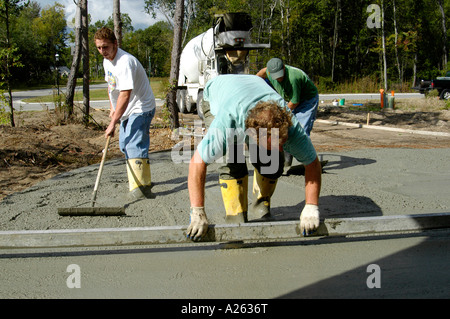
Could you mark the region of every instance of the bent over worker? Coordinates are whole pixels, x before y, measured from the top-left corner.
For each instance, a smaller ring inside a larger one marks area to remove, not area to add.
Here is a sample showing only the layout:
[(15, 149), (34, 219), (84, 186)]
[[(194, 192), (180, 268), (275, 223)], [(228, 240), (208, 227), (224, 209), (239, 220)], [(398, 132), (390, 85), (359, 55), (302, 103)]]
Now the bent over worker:
[[(278, 178), (282, 175), (284, 160), (283, 150), (289, 152), (305, 165), (305, 205), (300, 215), (300, 227), (302, 233), (309, 234), (319, 226), (319, 197), (321, 185), (321, 167), (311, 141), (300, 124), (287, 108), (284, 100), (259, 77), (254, 75), (221, 75), (207, 82), (204, 91), (204, 100), (209, 102), (209, 112), (214, 118), (207, 133), (198, 146), (189, 164), (188, 185), (191, 206), (189, 227), (187, 233), (191, 239), (198, 240), (205, 235), (208, 229), (208, 221), (204, 205), (205, 195), (205, 182), (208, 165), (228, 153), (226, 164), (219, 169), (219, 181), (226, 214), (225, 221), (231, 223), (243, 223), (251, 219), (268, 218), (270, 214), (270, 201), (275, 189)], [(248, 169), (244, 158), (240, 157), (239, 144), (248, 143), (251, 162), (255, 168), (253, 178), (252, 202), (250, 208), (247, 201), (248, 181)]]
[(104, 58), (103, 65), (105, 73), (105, 79), (108, 84), (108, 91), (110, 102), (110, 122), (105, 132), (105, 137), (114, 136), (116, 126), (120, 121), (119, 142), (120, 150), (125, 154), (129, 186), (129, 199), (152, 198), (151, 189), (151, 177), (149, 157), (150, 135), (149, 136), (150, 125), (155, 113), (155, 99), (145, 71), (141, 64), (134, 56), (119, 48), (114, 32), (110, 28), (103, 27), (97, 31), (94, 37), (96, 46), (99, 52)]

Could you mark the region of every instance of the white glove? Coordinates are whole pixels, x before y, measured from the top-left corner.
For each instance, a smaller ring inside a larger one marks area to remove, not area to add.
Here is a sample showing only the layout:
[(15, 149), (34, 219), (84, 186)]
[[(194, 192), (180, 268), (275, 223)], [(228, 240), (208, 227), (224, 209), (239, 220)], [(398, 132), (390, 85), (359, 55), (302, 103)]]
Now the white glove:
[(190, 224), (187, 230), (187, 237), (195, 241), (199, 240), (207, 233), (209, 224), (207, 218), (206, 214), (203, 207), (191, 207), (190, 218)]
[(310, 204), (306, 204), (300, 216), (300, 232), (305, 236), (306, 236), (313, 233), (319, 226), (320, 221), (319, 219), (320, 215), (318, 206), (316, 205)]

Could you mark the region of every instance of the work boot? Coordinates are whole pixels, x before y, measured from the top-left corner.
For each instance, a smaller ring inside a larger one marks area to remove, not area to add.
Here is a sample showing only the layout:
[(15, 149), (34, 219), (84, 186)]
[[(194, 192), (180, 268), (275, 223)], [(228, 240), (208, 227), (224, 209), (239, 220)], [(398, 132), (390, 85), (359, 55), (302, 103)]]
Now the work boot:
[(127, 169), (129, 185), (129, 191), (128, 198), (132, 200), (136, 199), (151, 198), (156, 197), (151, 192), (151, 175), (149, 159), (145, 158), (134, 158), (127, 160)]
[(227, 179), (218, 179), (221, 187), (221, 191), (226, 213), (225, 222), (228, 223), (243, 223), (247, 222), (247, 218), (248, 200), (247, 196), (248, 188), (248, 176), (244, 176), (243, 178), (226, 180)]
[(249, 210), (250, 219), (265, 219), (270, 218), (270, 200), (275, 190), (277, 182), (277, 179), (271, 179), (264, 177), (255, 169), (254, 172), (252, 199), (252, 203)]

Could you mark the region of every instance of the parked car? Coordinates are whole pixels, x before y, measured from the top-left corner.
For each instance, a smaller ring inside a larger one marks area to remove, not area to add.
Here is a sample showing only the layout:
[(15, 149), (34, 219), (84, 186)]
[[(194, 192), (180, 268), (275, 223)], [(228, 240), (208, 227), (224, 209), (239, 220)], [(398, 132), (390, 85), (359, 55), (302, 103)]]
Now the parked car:
[(421, 80), (419, 86), (413, 88), (423, 94), (427, 94), (429, 92), (428, 91), (436, 89), (438, 92), (439, 98), (442, 100), (449, 100), (450, 98), (450, 72), (449, 70), (444, 77), (437, 77), (437, 78), (430, 81), (431, 80)]

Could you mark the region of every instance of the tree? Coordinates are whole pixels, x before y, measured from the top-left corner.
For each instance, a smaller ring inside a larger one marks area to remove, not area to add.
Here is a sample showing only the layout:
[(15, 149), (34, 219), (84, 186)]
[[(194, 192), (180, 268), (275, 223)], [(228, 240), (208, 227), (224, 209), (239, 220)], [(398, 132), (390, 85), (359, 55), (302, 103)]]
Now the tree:
[[(124, 50), (135, 56), (142, 64), (147, 71), (149, 75), (155, 76), (166, 77), (170, 76), (170, 56), (166, 53), (171, 50), (173, 42), (173, 31), (170, 24), (165, 21), (160, 21), (143, 30), (138, 30), (134, 32), (130, 32), (125, 34), (122, 45)], [(151, 64), (149, 61), (151, 58)]]
[(447, 42), (448, 36), (447, 38), (446, 18), (445, 13), (443, 5), (442, 0), (437, 0), (437, 2), (441, 16), (442, 25), (443, 43), (442, 54), (443, 68), (444, 70), (447, 66), (448, 60), (447, 46)]
[(335, 79), (334, 75), (335, 69), (336, 49), (338, 41), (339, 27), (340, 23), (342, 23), (341, 6), (341, 0), (336, 0), (336, 8), (335, 13), (334, 24), (333, 45), (332, 44), (333, 50), (332, 58), (331, 79), (334, 83)]
[(37, 38), (36, 33), (36, 27), (33, 23), (40, 17), (41, 7), (35, 2), (31, 2), (28, 6), (22, 8), (19, 14), (15, 18), (14, 16), (12, 21), (11, 37), (12, 41), (17, 47), (24, 67), (20, 68), (11, 69), (12, 83), (13, 87), (17, 83), (23, 83), (30, 84), (34, 75), (40, 67), (37, 62), (42, 53), (39, 43), (35, 39)]
[(384, 0), (381, 0), (381, 28), (382, 36), (381, 34), (382, 46), (383, 65), (383, 69), (384, 89), (386, 93), (388, 88), (387, 67), (386, 49), (385, 38), (386, 40), (385, 33), (385, 15), (384, 4)]
[(179, 73), (179, 69), (180, 59), (182, 48), (181, 48), (184, 7), (184, 0), (176, 0), (176, 7), (174, 21), (174, 34), (172, 51), (171, 58), (170, 86), (170, 90), (167, 94), (166, 100), (169, 111), (170, 110), (172, 118), (172, 129), (179, 128), (179, 121), (178, 114), (179, 110), (176, 101), (176, 87), (178, 79)]
[[(250, 73), (260, 69), (272, 57), (277, 56), (294, 66), (302, 69), (317, 82), (324, 81), (332, 89), (347, 81), (357, 82), (362, 78), (369, 78), (378, 86), (380, 81), (384, 87), (406, 81), (412, 82), (416, 79), (428, 79), (441, 75), (444, 68), (448, 68), (449, 42), (449, 26), (450, 2), (441, 0), (335, 0), (184, 0), (183, 33), (182, 44), (212, 27), (215, 14), (240, 11), (250, 13), (253, 25), (252, 41), (256, 43), (271, 43), (271, 49), (252, 51)], [(68, 66), (73, 61), (67, 46), (63, 6), (56, 4), (42, 9), (36, 1), (30, 1), (30, 5), (24, 8), (17, 14), (10, 14), (9, 29), (11, 48), (15, 48), (14, 57), (19, 58), (24, 68), (9, 67), (10, 79), (13, 84), (53, 83), (54, 79), (51, 69), (56, 51), (60, 54), (63, 66), (66, 58)], [(151, 56), (151, 74), (159, 76), (170, 76), (171, 58), (167, 53), (173, 47), (175, 0), (144, 0), (142, 5), (144, 10), (153, 16), (164, 14), (167, 21), (161, 21), (144, 30), (133, 30), (127, 13), (120, 13), (122, 28), (122, 47), (137, 57), (148, 71)], [(370, 28), (367, 24), (367, 18), (373, 14), (366, 9), (373, 6), (380, 8), (383, 3), (383, 20), (379, 9), (379, 26)], [(99, 74), (101, 67), (101, 58), (92, 44), (90, 50), (90, 72)], [(114, 14), (105, 20), (89, 24), (90, 43), (96, 28), (106, 25), (114, 30)], [(0, 22), (0, 48), (6, 48), (6, 27), (4, 18)], [(1, 67), (6, 75), (6, 54), (4, 53)], [(3, 7), (7, 0), (0, 0)], [(405, 87), (414, 86), (408, 83)]]
[(75, 38), (73, 58), (71, 69), (67, 84), (66, 92), (66, 109), (65, 118), (66, 120), (73, 115), (73, 104), (76, 84), (77, 72), (80, 64), (81, 54), (81, 16), (80, 1), (78, 1), (77, 6), (75, 20), (75, 29), (74, 27)]
[(89, 122), (89, 98), (89, 81), (90, 77), (89, 70), (89, 30), (88, 7), (88, 0), (80, 0), (81, 22), (81, 39), (82, 49), (83, 73), (83, 94), (84, 116), (84, 122), (86, 126)]
[(114, 29), (115, 35), (117, 39), (118, 45), (120, 48), (122, 44), (122, 25), (120, 7), (120, 0), (113, 0), (113, 13)]
[(48, 6), (41, 10), (40, 16), (34, 19), (32, 28), (33, 38), (28, 40), (28, 43), (32, 41), (35, 42), (37, 51), (31, 53), (35, 56), (31, 62), (36, 64), (38, 69), (38, 73), (49, 78), (54, 78), (53, 72), (55, 65), (55, 55), (58, 54), (60, 55), (66, 46), (65, 42), (67, 38), (65, 14), (63, 5), (56, 3), (52, 6)]
[[(175, 12), (178, 8), (177, 9), (178, 0), (145, 0), (145, 12), (149, 14), (155, 19), (158, 11), (163, 14), (169, 24), (174, 28), (175, 26), (172, 20), (176, 14)], [(183, 3), (183, 9), (182, 14), (184, 11), (184, 0)]]
[(12, 127), (15, 127), (14, 116), (14, 112), (12, 96), (11, 81), (11, 68), (21, 66), (21, 63), (19, 62), (20, 56), (16, 54), (17, 48), (13, 47), (11, 43), (10, 34), (10, 21), (11, 15), (16, 14), (25, 6), (30, 2), (22, 3), (21, 5), (22, 0), (0, 0), (0, 19), (4, 21), (5, 25), (6, 34), (5, 43), (6, 45), (4, 49), (2, 47), (0, 54), (0, 60), (4, 61), (4, 70), (0, 71), (1, 72), (0, 76), (6, 79), (5, 83), (7, 88), (8, 94), (8, 102), (10, 109), (10, 123)]

